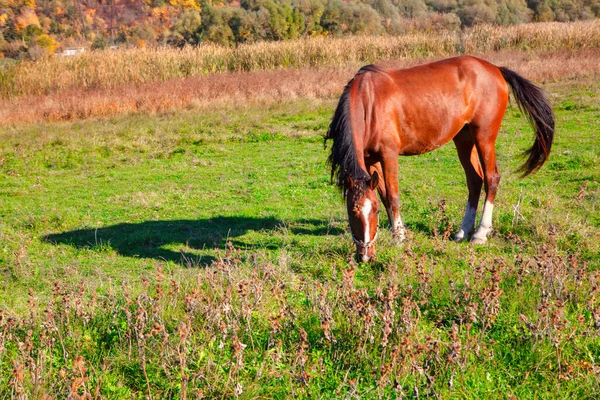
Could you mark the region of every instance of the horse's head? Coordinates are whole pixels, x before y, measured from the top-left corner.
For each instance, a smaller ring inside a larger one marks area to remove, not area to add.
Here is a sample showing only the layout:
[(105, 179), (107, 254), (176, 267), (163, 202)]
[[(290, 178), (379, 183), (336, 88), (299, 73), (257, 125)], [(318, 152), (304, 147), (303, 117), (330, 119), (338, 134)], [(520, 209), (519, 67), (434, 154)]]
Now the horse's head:
[(374, 245), (377, 235), (379, 220), (379, 203), (376, 194), (379, 176), (375, 172), (369, 181), (354, 181), (349, 178), (346, 190), (346, 198), (349, 221), (350, 228), (353, 240), (356, 246), (356, 256), (361, 261), (366, 262), (375, 255)]

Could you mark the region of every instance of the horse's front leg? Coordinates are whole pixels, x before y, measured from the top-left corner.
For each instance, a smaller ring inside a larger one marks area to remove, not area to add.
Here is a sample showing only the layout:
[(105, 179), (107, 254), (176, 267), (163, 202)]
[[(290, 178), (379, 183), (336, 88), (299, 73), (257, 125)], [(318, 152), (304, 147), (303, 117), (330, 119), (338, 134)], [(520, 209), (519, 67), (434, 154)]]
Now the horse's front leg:
[(393, 238), (398, 242), (403, 242), (406, 237), (406, 229), (400, 216), (399, 211), (398, 176), (398, 162), (397, 155), (391, 155), (377, 164), (380, 172), (383, 179), (378, 188), (380, 196), (385, 207), (390, 223), (390, 228)]
[(464, 217), (460, 228), (455, 237), (456, 241), (466, 240), (473, 231), (475, 226), (477, 209), (483, 182), (483, 174), (479, 159), (478, 153), (467, 127), (460, 131), (454, 139), (460, 161), (465, 171), (469, 195)]

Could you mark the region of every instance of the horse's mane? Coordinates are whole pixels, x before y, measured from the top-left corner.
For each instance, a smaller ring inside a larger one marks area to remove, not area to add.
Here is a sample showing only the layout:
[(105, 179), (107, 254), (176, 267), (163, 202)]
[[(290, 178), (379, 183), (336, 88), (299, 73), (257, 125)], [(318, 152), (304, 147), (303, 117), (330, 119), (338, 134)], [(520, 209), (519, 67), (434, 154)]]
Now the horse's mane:
[(367, 72), (373, 72), (384, 73), (386, 72), (374, 65), (368, 65), (361, 68), (358, 72), (347, 84), (344, 89), (335, 111), (329, 128), (324, 140), (326, 146), (327, 140), (332, 139), (333, 143), (327, 162), (331, 167), (331, 181), (343, 191), (343, 195), (346, 196), (346, 189), (348, 189), (350, 178), (353, 182), (355, 187), (361, 192), (365, 190), (367, 182), (371, 179), (370, 175), (363, 169), (359, 166), (353, 138), (350, 117), (350, 90), (354, 81), (357, 76)]

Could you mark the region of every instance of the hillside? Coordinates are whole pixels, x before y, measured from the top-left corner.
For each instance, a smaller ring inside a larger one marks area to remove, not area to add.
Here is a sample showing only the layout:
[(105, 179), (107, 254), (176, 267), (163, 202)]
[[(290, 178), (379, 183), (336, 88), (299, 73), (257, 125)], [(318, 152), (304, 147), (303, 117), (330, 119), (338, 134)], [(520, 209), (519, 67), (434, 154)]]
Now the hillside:
[(483, 23), (501, 25), (509, 25), (534, 21), (570, 21), (592, 19), (600, 15), (600, 1), (596, 0), (308, 0), (237, 0), (220, 2), (193, 0), (0, 0), (0, 52), (3, 57), (38, 59), (71, 47), (103, 48), (112, 46), (141, 47), (163, 45), (178, 46), (214, 43), (231, 46), (249, 42), (289, 40), (312, 36), (375, 35), (387, 34), (394, 35), (418, 31), (453, 31)]

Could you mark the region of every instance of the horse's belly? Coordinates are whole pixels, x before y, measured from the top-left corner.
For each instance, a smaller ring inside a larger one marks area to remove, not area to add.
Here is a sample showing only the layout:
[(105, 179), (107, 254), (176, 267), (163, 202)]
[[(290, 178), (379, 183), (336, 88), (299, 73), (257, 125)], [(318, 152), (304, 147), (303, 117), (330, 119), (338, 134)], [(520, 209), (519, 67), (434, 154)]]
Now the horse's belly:
[(440, 147), (449, 142), (462, 128), (468, 120), (470, 108), (460, 97), (442, 96), (441, 95), (432, 99), (426, 96), (414, 97), (398, 106), (393, 112), (400, 144), (399, 155), (415, 155), (427, 153)]
[(440, 144), (422, 143), (416, 143), (402, 148), (399, 154), (403, 156), (418, 155), (424, 154), (432, 151), (440, 147), (445, 143)]
[(446, 144), (454, 138), (454, 137), (460, 130), (464, 124), (459, 124), (457, 123), (455, 128), (453, 125), (452, 129), (436, 130), (423, 130), (410, 135), (401, 135), (400, 144), (399, 155), (418, 155), (430, 152)]

